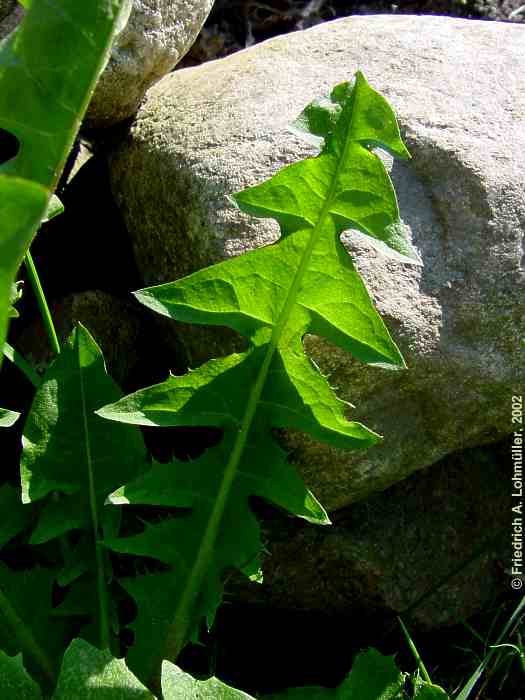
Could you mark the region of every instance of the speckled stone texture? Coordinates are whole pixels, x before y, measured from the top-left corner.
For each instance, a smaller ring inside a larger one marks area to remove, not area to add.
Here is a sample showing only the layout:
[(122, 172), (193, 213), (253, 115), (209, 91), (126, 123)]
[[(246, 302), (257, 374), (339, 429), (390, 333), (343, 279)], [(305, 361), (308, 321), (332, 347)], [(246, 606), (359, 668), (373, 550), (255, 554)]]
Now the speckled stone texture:
[(213, 0), (133, 0), (133, 7), (128, 23), (116, 39), (109, 62), (97, 86), (86, 116), (86, 125), (94, 127), (104, 127), (132, 116), (136, 111), (148, 88), (171, 70), (186, 53), (197, 36), (213, 4)]
[[(525, 363), (520, 339), (525, 336), (524, 195), (525, 33), (520, 25), (433, 17), (401, 16), (352, 17), (274, 39), (219, 61), (174, 72), (152, 88), (128, 135), (110, 159), (112, 187), (134, 245), (138, 266), (147, 285), (170, 281), (208, 264), (276, 240), (276, 222), (249, 218), (234, 208), (227, 194), (264, 180), (283, 166), (313, 153), (286, 128), (307, 103), (362, 68), (371, 85), (387, 97), (398, 115), (403, 135), (414, 159), (408, 163), (387, 163), (398, 195), (401, 215), (425, 265), (422, 269), (382, 257), (355, 231), (343, 237), (382, 315), (405, 356), (409, 371), (394, 373), (361, 365), (320, 338), (307, 337), (304, 344), (341, 398), (357, 406), (347, 413), (385, 436), (384, 443), (365, 452), (342, 452), (314, 442), (305, 435), (287, 433), (283, 438), (308, 485), (329, 509), (338, 509), (384, 488), (458, 450), (495, 441), (509, 432), (509, 395), (525, 382)], [(195, 332), (173, 325), (194, 364), (232, 349), (231, 340), (210, 328)]]

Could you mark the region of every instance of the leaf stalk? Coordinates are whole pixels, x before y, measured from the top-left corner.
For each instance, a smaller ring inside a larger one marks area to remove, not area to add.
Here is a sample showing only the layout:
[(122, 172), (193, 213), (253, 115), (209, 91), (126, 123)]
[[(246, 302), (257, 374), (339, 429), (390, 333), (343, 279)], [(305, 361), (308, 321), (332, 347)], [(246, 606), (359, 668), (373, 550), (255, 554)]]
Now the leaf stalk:
[(28, 250), (24, 260), (26, 268), (33, 290), (35, 294), (42, 318), (49, 340), (53, 352), (58, 355), (60, 352), (60, 346), (55, 328), (43, 289), (40, 280), (39, 276), (30, 251)]

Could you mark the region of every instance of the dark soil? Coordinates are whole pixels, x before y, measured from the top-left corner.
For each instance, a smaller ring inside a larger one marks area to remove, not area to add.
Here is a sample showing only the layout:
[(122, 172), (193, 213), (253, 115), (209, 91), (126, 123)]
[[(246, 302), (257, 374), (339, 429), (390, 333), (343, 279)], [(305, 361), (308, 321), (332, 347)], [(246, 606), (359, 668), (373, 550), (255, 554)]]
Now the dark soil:
[(362, 2), (339, 0), (216, 0), (214, 7), (195, 44), (178, 66), (185, 67), (225, 56), (264, 40), (278, 35), (307, 28), (326, 21), (358, 14), (426, 14), (490, 20), (525, 22), (525, 0), (407, 0), (394, 3), (378, 0), (370, 2)]

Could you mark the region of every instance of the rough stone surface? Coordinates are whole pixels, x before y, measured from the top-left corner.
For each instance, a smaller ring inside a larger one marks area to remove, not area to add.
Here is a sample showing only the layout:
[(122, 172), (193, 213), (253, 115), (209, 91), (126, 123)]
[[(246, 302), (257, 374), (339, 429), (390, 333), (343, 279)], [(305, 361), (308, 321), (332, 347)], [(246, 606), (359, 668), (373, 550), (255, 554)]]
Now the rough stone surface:
[[(149, 93), (128, 136), (111, 158), (112, 187), (130, 233), (144, 281), (148, 285), (172, 280), (205, 265), (272, 241), (277, 237), (276, 222), (251, 219), (235, 210), (226, 195), (266, 179), (284, 165), (312, 153), (286, 129), (307, 103), (362, 68), (371, 85), (385, 95), (395, 109), (413, 161), (390, 168), (404, 221), (425, 265), (422, 269), (385, 259), (354, 232), (344, 238), (380, 311), (406, 358), (410, 371), (394, 373), (357, 364), (350, 356), (311, 336), (304, 343), (342, 398), (357, 405), (349, 414), (386, 436), (383, 444), (364, 453), (340, 452), (315, 443), (301, 434), (284, 437), (309, 486), (329, 509), (340, 508), (387, 486), (459, 449), (494, 441), (509, 431), (509, 395), (524, 383), (525, 365), (520, 339), (525, 335), (524, 195), (525, 33), (520, 25), (417, 16), (368, 16), (345, 19), (272, 40), (219, 61), (167, 75)], [(225, 354), (232, 345), (210, 331), (193, 334), (184, 328), (184, 342), (195, 364), (207, 358), (216, 343)]]
[(171, 70), (188, 50), (198, 34), (213, 4), (213, 0), (134, 0), (132, 12), (126, 26), (117, 38), (108, 64), (98, 84), (87, 113), (86, 121), (88, 125), (97, 127), (106, 126), (132, 116), (136, 111), (148, 88)]
[[(76, 322), (81, 322), (91, 333), (101, 348), (110, 374), (120, 386), (124, 386), (129, 377), (133, 374), (140, 361), (139, 349), (141, 336), (143, 332), (142, 315), (136, 306), (98, 290), (94, 290), (70, 295), (52, 306), (52, 314), (59, 339), (62, 343), (71, 333)], [(17, 346), (35, 369), (42, 371), (47, 367), (52, 357), (44, 326), (40, 320), (28, 328), (17, 340)]]
[(499, 594), (509, 590), (508, 573), (511, 567), (508, 536), (512, 515), (509, 511), (510, 446), (505, 442), (495, 446), (473, 449), (451, 455), (429, 469), (420, 472), (382, 493), (334, 514), (332, 527), (323, 528), (303, 524), (286, 516), (262, 520), (267, 554), (263, 562), (264, 582), (261, 587), (237, 576), (226, 589), (237, 599), (276, 608), (298, 609), (350, 616), (375, 616), (388, 621), (394, 614), (428, 628), (452, 624), (467, 618)]
[[(198, 34), (213, 4), (213, 0), (133, 0), (133, 8), (127, 24), (117, 37), (108, 63), (97, 86), (86, 115), (86, 124), (91, 127), (107, 127), (134, 115), (147, 89), (172, 69), (188, 50)], [(23, 9), (15, 2), (2, 0), (0, 7), (0, 39), (13, 30), (23, 16)]]
[(0, 40), (13, 31), (22, 19), (25, 13), (24, 8), (18, 4), (17, 0), (0, 0)]

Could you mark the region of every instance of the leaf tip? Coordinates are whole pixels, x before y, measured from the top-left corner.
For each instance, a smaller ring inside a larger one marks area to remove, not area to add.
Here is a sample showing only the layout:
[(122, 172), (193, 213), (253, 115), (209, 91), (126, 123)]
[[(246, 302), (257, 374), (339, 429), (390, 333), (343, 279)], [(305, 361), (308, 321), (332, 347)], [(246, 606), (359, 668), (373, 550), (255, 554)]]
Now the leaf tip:
[(107, 497), (104, 504), (107, 505), (129, 505), (130, 503), (129, 499), (124, 495), (125, 490), (124, 486), (111, 494)]

